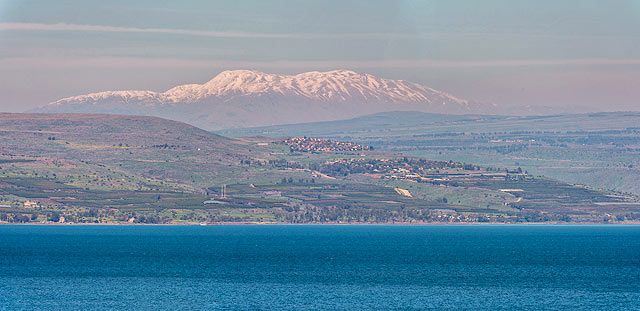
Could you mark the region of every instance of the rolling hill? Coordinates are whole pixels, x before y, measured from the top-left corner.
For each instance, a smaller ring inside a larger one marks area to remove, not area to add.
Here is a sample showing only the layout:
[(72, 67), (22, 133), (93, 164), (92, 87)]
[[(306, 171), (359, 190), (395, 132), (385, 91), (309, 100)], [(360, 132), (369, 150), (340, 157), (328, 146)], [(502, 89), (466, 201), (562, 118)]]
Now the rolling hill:
[[(156, 117), (96, 114), (42, 114), (0, 113), (0, 132), (3, 142), (0, 146), (0, 152), (6, 155), (59, 159), (63, 161), (78, 162), (111, 167), (145, 177), (172, 180), (190, 187), (203, 188), (203, 184), (213, 184), (215, 180), (231, 174), (241, 160), (268, 156), (267, 150), (255, 146), (251, 147), (241, 140), (226, 138), (184, 123)], [(190, 178), (197, 173), (198, 178)]]
[(568, 182), (619, 191), (626, 191), (640, 194), (640, 113), (636, 112), (610, 112), (568, 115), (564, 114), (541, 116), (441, 115), (416, 112), (386, 112), (345, 120), (217, 131), (220, 135), (231, 136), (258, 135), (276, 137), (289, 135), (322, 137), (354, 141), (359, 143), (373, 146), (378, 149), (434, 159), (459, 161), (488, 166), (515, 168), (520, 167), (532, 173), (551, 177)]
[[(228, 138), (179, 122), (156, 117), (94, 114), (30, 114), (0, 113), (0, 222), (149, 223), (251, 222), (270, 223), (398, 223), (463, 222), (622, 222), (640, 219), (638, 198), (634, 195), (576, 185), (530, 174), (520, 169), (492, 167), (439, 159), (439, 155), (425, 158), (409, 156), (414, 150), (406, 148), (424, 137), (393, 138), (393, 143), (386, 141), (389, 151), (403, 150), (403, 154), (386, 152), (343, 141), (309, 138), (288, 139), (260, 137)], [(441, 156), (456, 155), (457, 146)], [(428, 136), (432, 144), (441, 136)], [(449, 122), (461, 122), (458, 116), (453, 116)]]

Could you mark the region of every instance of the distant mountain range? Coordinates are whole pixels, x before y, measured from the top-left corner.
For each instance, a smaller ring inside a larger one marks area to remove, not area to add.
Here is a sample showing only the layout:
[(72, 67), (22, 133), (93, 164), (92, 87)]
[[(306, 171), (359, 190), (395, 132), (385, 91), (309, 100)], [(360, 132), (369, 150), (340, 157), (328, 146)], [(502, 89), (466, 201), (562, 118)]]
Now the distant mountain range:
[(626, 131), (630, 129), (635, 129), (640, 122), (640, 112), (605, 112), (578, 114), (537, 115), (519, 116), (489, 115), (477, 114), (455, 115), (427, 113), (415, 111), (394, 111), (378, 113), (342, 120), (245, 128), (225, 129), (214, 132), (220, 135), (230, 137), (263, 136), (269, 137), (302, 136), (322, 137), (343, 140), (353, 140), (362, 144), (373, 145), (383, 137), (390, 137), (395, 140), (403, 136), (418, 137), (422, 135), (469, 133), (518, 132), (547, 132), (551, 133), (560, 132), (581, 132), (585, 135), (602, 131)]
[(192, 84), (177, 86), (165, 92), (141, 91), (110, 91), (64, 98), (32, 111), (35, 112), (78, 113), (102, 113), (157, 116), (185, 122), (208, 130), (338, 120), (387, 111), (417, 111), (437, 113), (460, 114), (486, 112), (490, 105), (476, 103), (418, 84), (402, 80), (392, 80), (346, 70), (337, 70), (325, 72), (309, 72), (296, 75), (279, 75), (247, 70), (233, 70), (223, 72), (205, 84)]

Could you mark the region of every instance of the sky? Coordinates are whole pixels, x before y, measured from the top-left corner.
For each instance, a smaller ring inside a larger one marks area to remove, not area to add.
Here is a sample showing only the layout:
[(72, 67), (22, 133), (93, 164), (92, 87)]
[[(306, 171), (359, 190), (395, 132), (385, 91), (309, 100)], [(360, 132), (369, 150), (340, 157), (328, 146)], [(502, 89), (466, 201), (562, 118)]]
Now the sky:
[(640, 110), (640, 0), (536, 0), (350, 1), (346, 0), (302, 1), (240, 1), (180, 1), (6, 0), (0, 0), (0, 111), (19, 112), (28, 110), (65, 97), (100, 91), (138, 89), (162, 91), (181, 84), (206, 82), (225, 69), (252, 69), (270, 73), (293, 74), (316, 70), (348, 69), (387, 78), (408, 80), (446, 91), (458, 97), (495, 104), (502, 107), (545, 106), (551, 111), (566, 112)]

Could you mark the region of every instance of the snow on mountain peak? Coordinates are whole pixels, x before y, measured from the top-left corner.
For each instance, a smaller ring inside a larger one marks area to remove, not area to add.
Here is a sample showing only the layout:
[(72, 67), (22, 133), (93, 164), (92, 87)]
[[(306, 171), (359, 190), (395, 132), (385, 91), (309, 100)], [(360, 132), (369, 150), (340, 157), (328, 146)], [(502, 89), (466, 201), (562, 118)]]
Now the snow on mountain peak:
[[(190, 84), (177, 86), (164, 92), (142, 91), (110, 91), (71, 97), (58, 100), (37, 110), (47, 112), (90, 112), (156, 115), (188, 122), (194, 118), (198, 121), (191, 122), (206, 128), (248, 126), (335, 119), (360, 115), (372, 112), (410, 109), (429, 112), (468, 113), (473, 109), (470, 102), (422, 85), (402, 80), (386, 79), (349, 70), (315, 71), (293, 75), (271, 74), (253, 70), (226, 70), (204, 84)], [(199, 122), (214, 122), (210, 120), (226, 123), (213, 125)]]
[(193, 84), (177, 86), (163, 93), (148, 91), (110, 91), (65, 98), (51, 104), (59, 104), (90, 100), (95, 101), (117, 97), (123, 100), (146, 99), (153, 99), (159, 103), (176, 103), (181, 102), (188, 103), (210, 97), (233, 98), (240, 96), (256, 96), (266, 94), (303, 97), (309, 100), (332, 101), (383, 101), (389, 103), (420, 103), (449, 102), (466, 105), (467, 101), (439, 91), (417, 84), (400, 80), (393, 80), (380, 78), (367, 74), (362, 74), (349, 70), (336, 70), (325, 72), (312, 71), (295, 75), (289, 75), (269, 74), (252, 70), (228, 70), (222, 72), (209, 81), (201, 85)]
[(467, 101), (436, 90), (413, 83), (400, 80), (392, 80), (379, 78), (368, 74), (362, 74), (348, 70), (336, 70), (325, 72), (314, 71), (293, 75), (287, 75), (269, 74), (257, 71), (245, 70), (234, 70), (223, 72), (202, 86), (206, 91), (200, 91), (201, 94), (221, 96), (254, 95), (269, 93), (288, 96), (301, 96), (311, 100), (334, 101), (346, 101), (353, 100), (359, 102), (373, 100), (391, 103), (404, 102), (416, 103), (421, 102), (454, 102), (458, 104), (467, 104)]

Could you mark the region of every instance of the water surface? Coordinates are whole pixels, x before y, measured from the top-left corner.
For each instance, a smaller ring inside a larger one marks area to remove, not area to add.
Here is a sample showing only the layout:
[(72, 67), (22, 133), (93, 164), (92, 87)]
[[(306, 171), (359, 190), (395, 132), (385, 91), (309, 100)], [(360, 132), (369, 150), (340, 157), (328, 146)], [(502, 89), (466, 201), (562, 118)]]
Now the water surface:
[(167, 310), (335, 310), (358, 309), (384, 310), (465, 309), (472, 310), (543, 309), (640, 310), (640, 226), (288, 226), (6, 226), (0, 226), (0, 310), (98, 310), (102, 309)]

